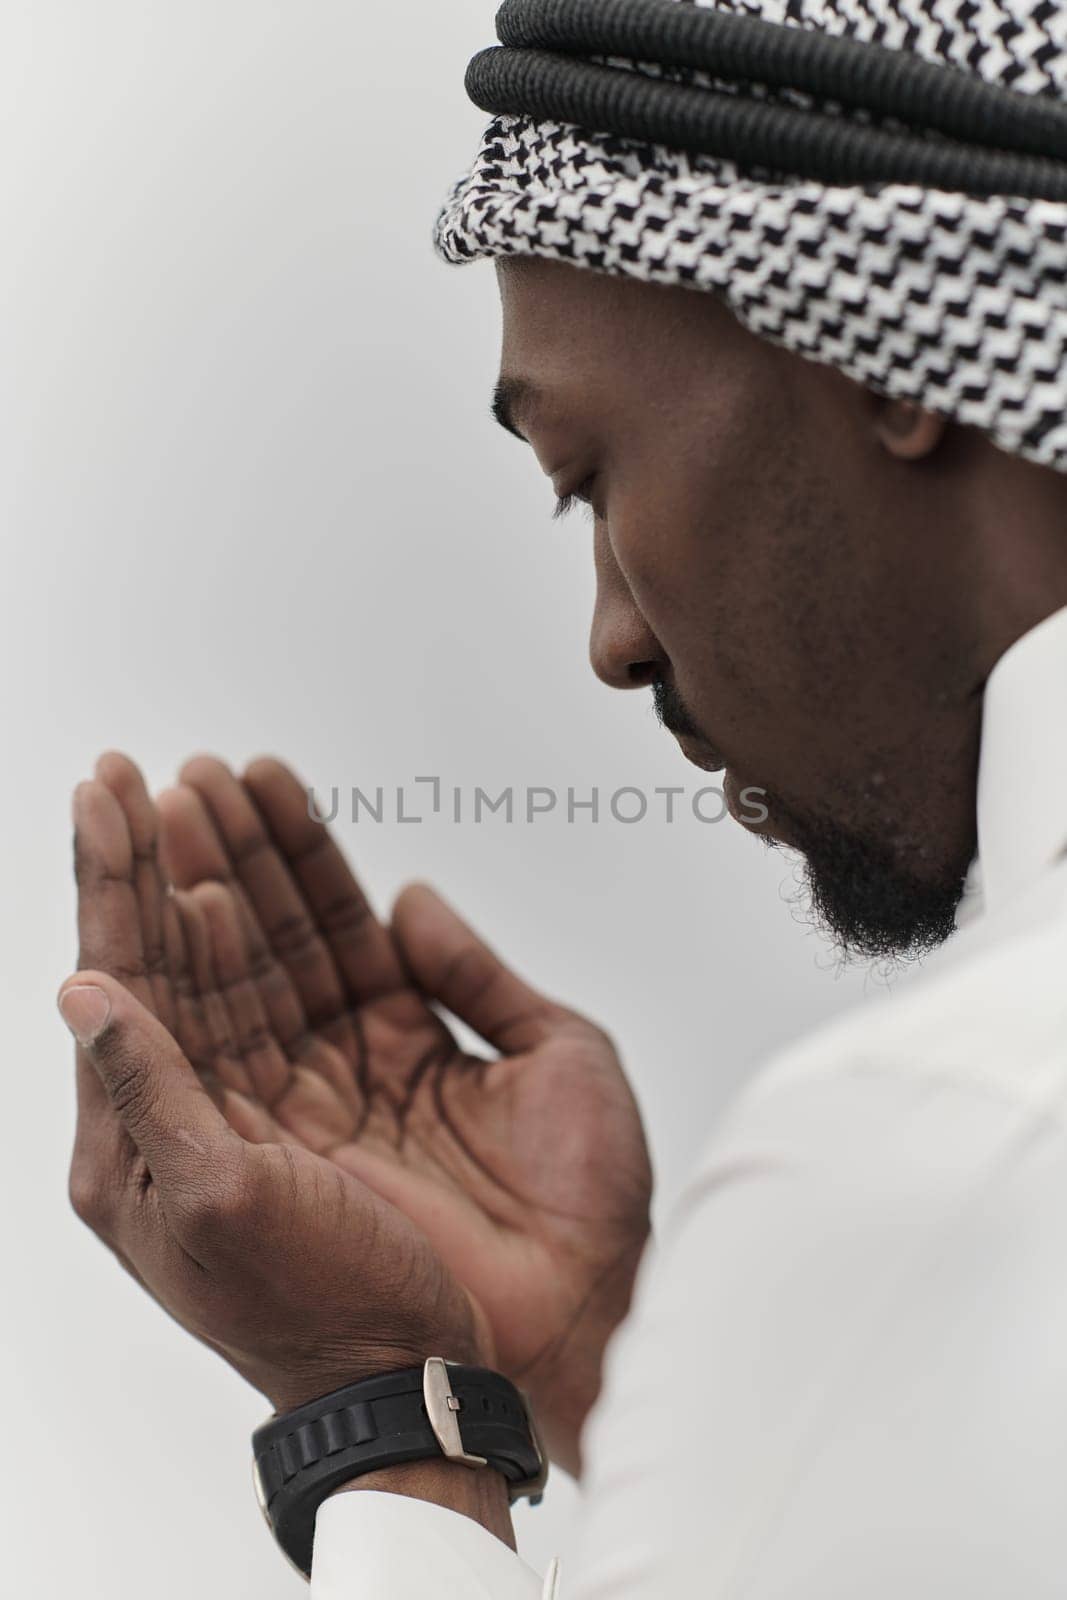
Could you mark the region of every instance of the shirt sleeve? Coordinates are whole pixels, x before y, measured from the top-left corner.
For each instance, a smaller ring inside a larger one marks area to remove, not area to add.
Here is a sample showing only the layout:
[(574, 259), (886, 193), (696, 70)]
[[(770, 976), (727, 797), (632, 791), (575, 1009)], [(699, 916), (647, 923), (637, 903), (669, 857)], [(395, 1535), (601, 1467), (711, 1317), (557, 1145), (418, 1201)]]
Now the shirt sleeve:
[(316, 1521), (311, 1592), (312, 1600), (554, 1600), (554, 1573), (543, 1580), (495, 1536), (465, 1515), (403, 1495), (368, 1490), (347, 1492), (333, 1496), (320, 1507)]

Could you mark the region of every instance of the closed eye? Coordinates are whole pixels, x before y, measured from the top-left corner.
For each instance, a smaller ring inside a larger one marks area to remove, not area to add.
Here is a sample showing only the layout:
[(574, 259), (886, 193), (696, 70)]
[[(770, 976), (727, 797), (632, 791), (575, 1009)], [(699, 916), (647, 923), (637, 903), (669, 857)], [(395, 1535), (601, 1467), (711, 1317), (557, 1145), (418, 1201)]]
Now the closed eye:
[(596, 475), (591, 475), (580, 483), (577, 488), (562, 496), (557, 497), (552, 519), (559, 519), (569, 514), (577, 504), (582, 504), (590, 520), (596, 518), (591, 502), (591, 491)]

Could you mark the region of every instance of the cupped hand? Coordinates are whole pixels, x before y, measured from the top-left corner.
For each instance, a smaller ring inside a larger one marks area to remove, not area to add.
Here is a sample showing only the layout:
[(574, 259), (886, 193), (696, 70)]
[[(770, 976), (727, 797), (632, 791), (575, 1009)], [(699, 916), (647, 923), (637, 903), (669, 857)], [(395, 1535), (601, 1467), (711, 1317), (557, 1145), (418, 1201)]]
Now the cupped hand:
[[(208, 927), (217, 929), (220, 950), (239, 947), (237, 911), (226, 889), (210, 885), (192, 901), (166, 893), (156, 862), (154, 812), (135, 768), (112, 758), (102, 768), (108, 780), (80, 785), (75, 802), (81, 970), (62, 986), (60, 1006), (77, 1039), (78, 1123), (70, 1183), (73, 1205), (149, 1292), (186, 1328), (223, 1355), (281, 1411), (369, 1375), (421, 1363), (428, 1352), (475, 1364), (493, 1364), (494, 1352), (484, 1316), (415, 1224), (354, 1175), (296, 1138), (271, 1138), (241, 1117), (225, 1084), (234, 1040), (257, 1030), (267, 1038), (254, 985), (227, 987), (213, 969)], [(195, 1066), (179, 1040), (197, 1051)]]
[[(201, 757), (186, 765), (179, 788), (161, 797), (163, 851), (172, 879), (186, 891), (172, 897), (184, 931), (186, 965), (172, 1017), (176, 1038), (216, 1096), (230, 1128), (246, 1142), (315, 1156), (370, 1193), (414, 1229), (472, 1305), (476, 1339), (492, 1342), (495, 1364), (527, 1389), (555, 1459), (576, 1468), (580, 1426), (599, 1387), (604, 1346), (628, 1307), (636, 1266), (648, 1234), (649, 1163), (637, 1112), (614, 1049), (600, 1028), (524, 984), (431, 890), (417, 885), (401, 894), (388, 929), (377, 920), (327, 830), (308, 814), (307, 792), (287, 769), (272, 761), (256, 762), (240, 781), (221, 763)], [(109, 756), (98, 774), (126, 815), (131, 833), (151, 837), (151, 808), (134, 767)], [(461, 1050), (440, 1009), (463, 1019), (499, 1054), (490, 1059)]]
[[(219, 761), (200, 756), (184, 766), (179, 788), (160, 797), (165, 861), (176, 883), (187, 888), (220, 880), (235, 894), (260, 1003), (272, 1026), (269, 1044), (256, 1034), (244, 1054), (248, 1127), (296, 1138), (368, 1184), (417, 1224), (487, 1316), (499, 1367), (529, 1392), (553, 1457), (575, 1470), (579, 1431), (599, 1387), (605, 1343), (628, 1309), (637, 1264), (647, 1238), (651, 1180), (647, 1151), (636, 1106), (612, 1043), (600, 1028), (525, 984), (429, 887), (411, 886), (399, 896), (388, 928), (377, 919), (329, 831), (309, 814), (308, 791), (278, 761), (255, 761), (240, 780)], [(490, 1047), (489, 1058), (461, 1050), (441, 1008), (466, 1022)], [(240, 950), (227, 943), (225, 982), (240, 974)]]

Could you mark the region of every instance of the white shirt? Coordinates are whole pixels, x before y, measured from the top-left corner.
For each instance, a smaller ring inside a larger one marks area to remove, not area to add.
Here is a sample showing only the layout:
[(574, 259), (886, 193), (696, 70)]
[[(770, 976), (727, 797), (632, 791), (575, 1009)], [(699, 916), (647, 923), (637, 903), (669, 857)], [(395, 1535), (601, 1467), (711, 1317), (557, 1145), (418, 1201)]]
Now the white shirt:
[[(633, 1312), (609, 1346), (604, 1391), (586, 1429), (580, 1552), (558, 1589), (572, 1600), (1062, 1600), (1067, 1593), (1067, 821), (1067, 608), (1016, 642), (998, 663), (986, 687), (978, 797), (979, 873), (973, 873), (959, 932), (915, 983), (822, 1029), (762, 1072), (712, 1138), (657, 1250), (643, 1261)], [(335, 1495), (318, 1513), (312, 1600), (539, 1600), (557, 1591), (490, 1534), (462, 1515), (399, 1496), (369, 1491)]]

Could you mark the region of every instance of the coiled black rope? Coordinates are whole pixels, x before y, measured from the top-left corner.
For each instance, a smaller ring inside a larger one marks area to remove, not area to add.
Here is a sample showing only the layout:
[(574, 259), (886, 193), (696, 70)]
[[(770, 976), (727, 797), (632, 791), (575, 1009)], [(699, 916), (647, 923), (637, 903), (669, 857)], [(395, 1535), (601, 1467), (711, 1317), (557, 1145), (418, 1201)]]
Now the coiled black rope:
[[(907, 183), (979, 195), (997, 194), (1067, 200), (1067, 105), (984, 82), (953, 66), (930, 63), (904, 51), (667, 0), (505, 0), (497, 15), (498, 46), (478, 53), (469, 64), (465, 83), (470, 98), (486, 112), (522, 114), (731, 160), (738, 165), (833, 184)], [(840, 114), (679, 83), (582, 59), (589, 54), (705, 71), (726, 83), (792, 89), (907, 125), (899, 132)]]
[(504, 0), (496, 17), (497, 36), (504, 46), (576, 54), (604, 53), (709, 71), (718, 77), (791, 88), (981, 145), (1067, 159), (1067, 107), (1051, 99), (998, 87), (957, 68), (932, 63), (905, 51), (670, 0)]

